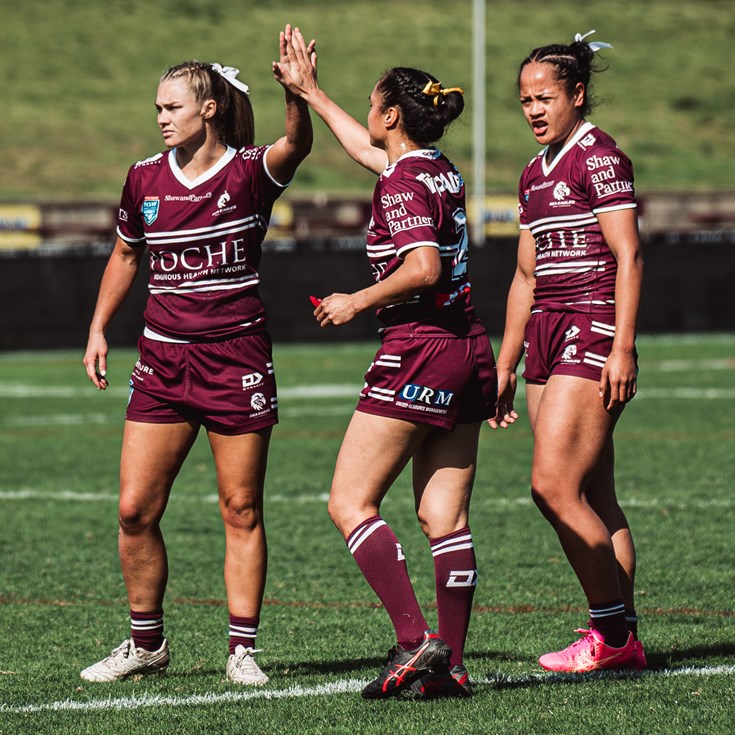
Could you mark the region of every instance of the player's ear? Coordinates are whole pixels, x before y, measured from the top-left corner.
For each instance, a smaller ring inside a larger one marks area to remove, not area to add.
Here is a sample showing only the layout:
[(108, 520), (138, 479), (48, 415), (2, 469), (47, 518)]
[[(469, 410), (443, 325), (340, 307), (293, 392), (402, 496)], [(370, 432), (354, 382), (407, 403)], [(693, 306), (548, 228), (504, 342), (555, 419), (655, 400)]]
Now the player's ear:
[(383, 118), (385, 126), (388, 129), (394, 128), (398, 123), (400, 119), (400, 114), (397, 108), (391, 106), (386, 109), (383, 113)]
[(202, 106), (200, 114), (205, 119), (209, 119), (213, 118), (216, 112), (217, 108), (217, 103), (213, 100), (206, 100)]
[(581, 107), (583, 104), (585, 99), (586, 91), (585, 85), (581, 82), (578, 82), (575, 88), (574, 92), (572, 96), (574, 103), (574, 107)]

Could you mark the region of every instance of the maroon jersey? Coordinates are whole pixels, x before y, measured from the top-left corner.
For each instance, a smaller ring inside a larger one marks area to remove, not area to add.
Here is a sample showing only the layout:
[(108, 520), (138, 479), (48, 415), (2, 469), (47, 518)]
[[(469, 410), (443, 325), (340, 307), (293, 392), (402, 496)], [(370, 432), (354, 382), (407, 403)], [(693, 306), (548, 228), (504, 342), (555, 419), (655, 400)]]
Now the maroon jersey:
[(617, 262), (604, 239), (597, 217), (598, 213), (636, 207), (632, 164), (616, 145), (613, 139), (590, 123), (584, 123), (549, 166), (545, 160), (546, 148), (532, 159), (522, 174), (519, 187), (520, 228), (531, 230), (536, 242), (535, 287), (533, 311), (561, 311), (613, 315)]
[(258, 267), (261, 257), (261, 245), (267, 229), (273, 204), (285, 188), (270, 177), (265, 162), (266, 147), (247, 147), (238, 151), (229, 147), (218, 163), (193, 182), (187, 179), (177, 164), (175, 150), (158, 154), (131, 167), (122, 193), (117, 232), (130, 246), (147, 245), (150, 255), (149, 297), (145, 313), (146, 335), (155, 339), (190, 342), (228, 338), (264, 327), (265, 309), (258, 293)]
[(408, 252), (416, 247), (429, 246), (439, 249), (442, 267), (441, 279), (434, 289), (423, 292), (403, 303), (380, 309), (377, 316), (386, 325), (420, 322), (430, 324), (447, 324), (458, 318), (465, 322), (474, 313), (470, 304), (470, 284), (467, 271), (468, 237), (464, 182), (452, 163), (437, 149), (425, 149), (406, 153), (380, 175), (372, 200), (372, 217), (367, 233), (367, 251), (376, 281), (381, 281), (397, 270)]

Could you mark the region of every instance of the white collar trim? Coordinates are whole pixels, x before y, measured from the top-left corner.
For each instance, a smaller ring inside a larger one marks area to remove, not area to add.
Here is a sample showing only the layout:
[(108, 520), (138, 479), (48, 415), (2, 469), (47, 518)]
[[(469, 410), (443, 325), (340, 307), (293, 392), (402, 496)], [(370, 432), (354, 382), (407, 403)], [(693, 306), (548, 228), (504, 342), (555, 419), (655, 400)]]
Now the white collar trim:
[(544, 176), (548, 176), (553, 171), (557, 164), (574, 145), (591, 130), (597, 126), (589, 122), (585, 122), (576, 132), (554, 159), (549, 166), (546, 162), (547, 145), (541, 152), (541, 156), (542, 168)]
[(185, 187), (190, 190), (207, 181), (215, 176), (233, 159), (237, 152), (235, 148), (228, 146), (226, 151), (216, 163), (194, 180), (190, 180), (184, 175), (179, 166), (176, 159), (176, 147), (169, 152), (168, 160), (171, 171), (177, 180)]

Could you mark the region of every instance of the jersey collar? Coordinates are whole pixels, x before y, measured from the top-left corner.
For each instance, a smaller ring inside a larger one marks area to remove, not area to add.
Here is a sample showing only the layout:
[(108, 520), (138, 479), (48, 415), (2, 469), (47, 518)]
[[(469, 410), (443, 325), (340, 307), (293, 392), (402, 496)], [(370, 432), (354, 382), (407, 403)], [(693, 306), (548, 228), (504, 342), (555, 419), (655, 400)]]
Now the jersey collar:
[(184, 175), (179, 166), (176, 159), (176, 147), (169, 152), (168, 160), (171, 171), (177, 180), (185, 187), (190, 190), (207, 181), (215, 176), (233, 159), (237, 152), (235, 148), (228, 146), (227, 149), (220, 159), (210, 168), (194, 180), (190, 180)]
[(546, 164), (546, 153), (549, 147), (547, 146), (540, 152), (542, 168), (544, 176), (548, 176), (569, 150), (583, 137), (597, 126), (589, 122), (585, 122), (576, 132), (550, 164)]

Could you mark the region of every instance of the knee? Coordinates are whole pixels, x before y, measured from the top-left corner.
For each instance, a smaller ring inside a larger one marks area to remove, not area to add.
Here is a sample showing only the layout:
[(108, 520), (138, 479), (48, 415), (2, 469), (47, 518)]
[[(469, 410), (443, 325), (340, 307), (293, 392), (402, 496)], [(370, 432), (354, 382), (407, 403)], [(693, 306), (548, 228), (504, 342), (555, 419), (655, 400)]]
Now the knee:
[(457, 508), (452, 511), (443, 506), (437, 507), (419, 507), (416, 511), (417, 520), (422, 531), (428, 540), (442, 538), (465, 528), (469, 526), (468, 507)]
[(352, 521), (355, 510), (351, 503), (347, 502), (342, 495), (331, 492), (329, 498), (327, 507), (330, 518), (334, 524), (346, 539), (352, 529)]
[(429, 518), (426, 517), (426, 515), (419, 511), (417, 514), (417, 519), (421, 530), (427, 539), (436, 538), (436, 535), (432, 533), (432, 524)]
[(380, 514), (380, 507), (373, 502), (363, 501), (357, 501), (347, 493), (341, 492), (333, 486), (330, 495), (327, 508), (330, 518), (345, 539), (363, 522)]
[(531, 487), (531, 496), (535, 504), (544, 517), (553, 524), (557, 522), (562, 510), (558, 497), (553, 488), (540, 477), (533, 477)]
[(260, 504), (249, 498), (239, 498), (231, 497), (221, 500), (220, 504), (221, 514), (225, 526), (234, 529), (242, 530), (250, 532), (262, 524), (262, 508)]
[(140, 535), (155, 527), (160, 519), (159, 517), (147, 511), (137, 503), (133, 502), (121, 501), (119, 508), (119, 514), (118, 521), (121, 532), (127, 535)]

